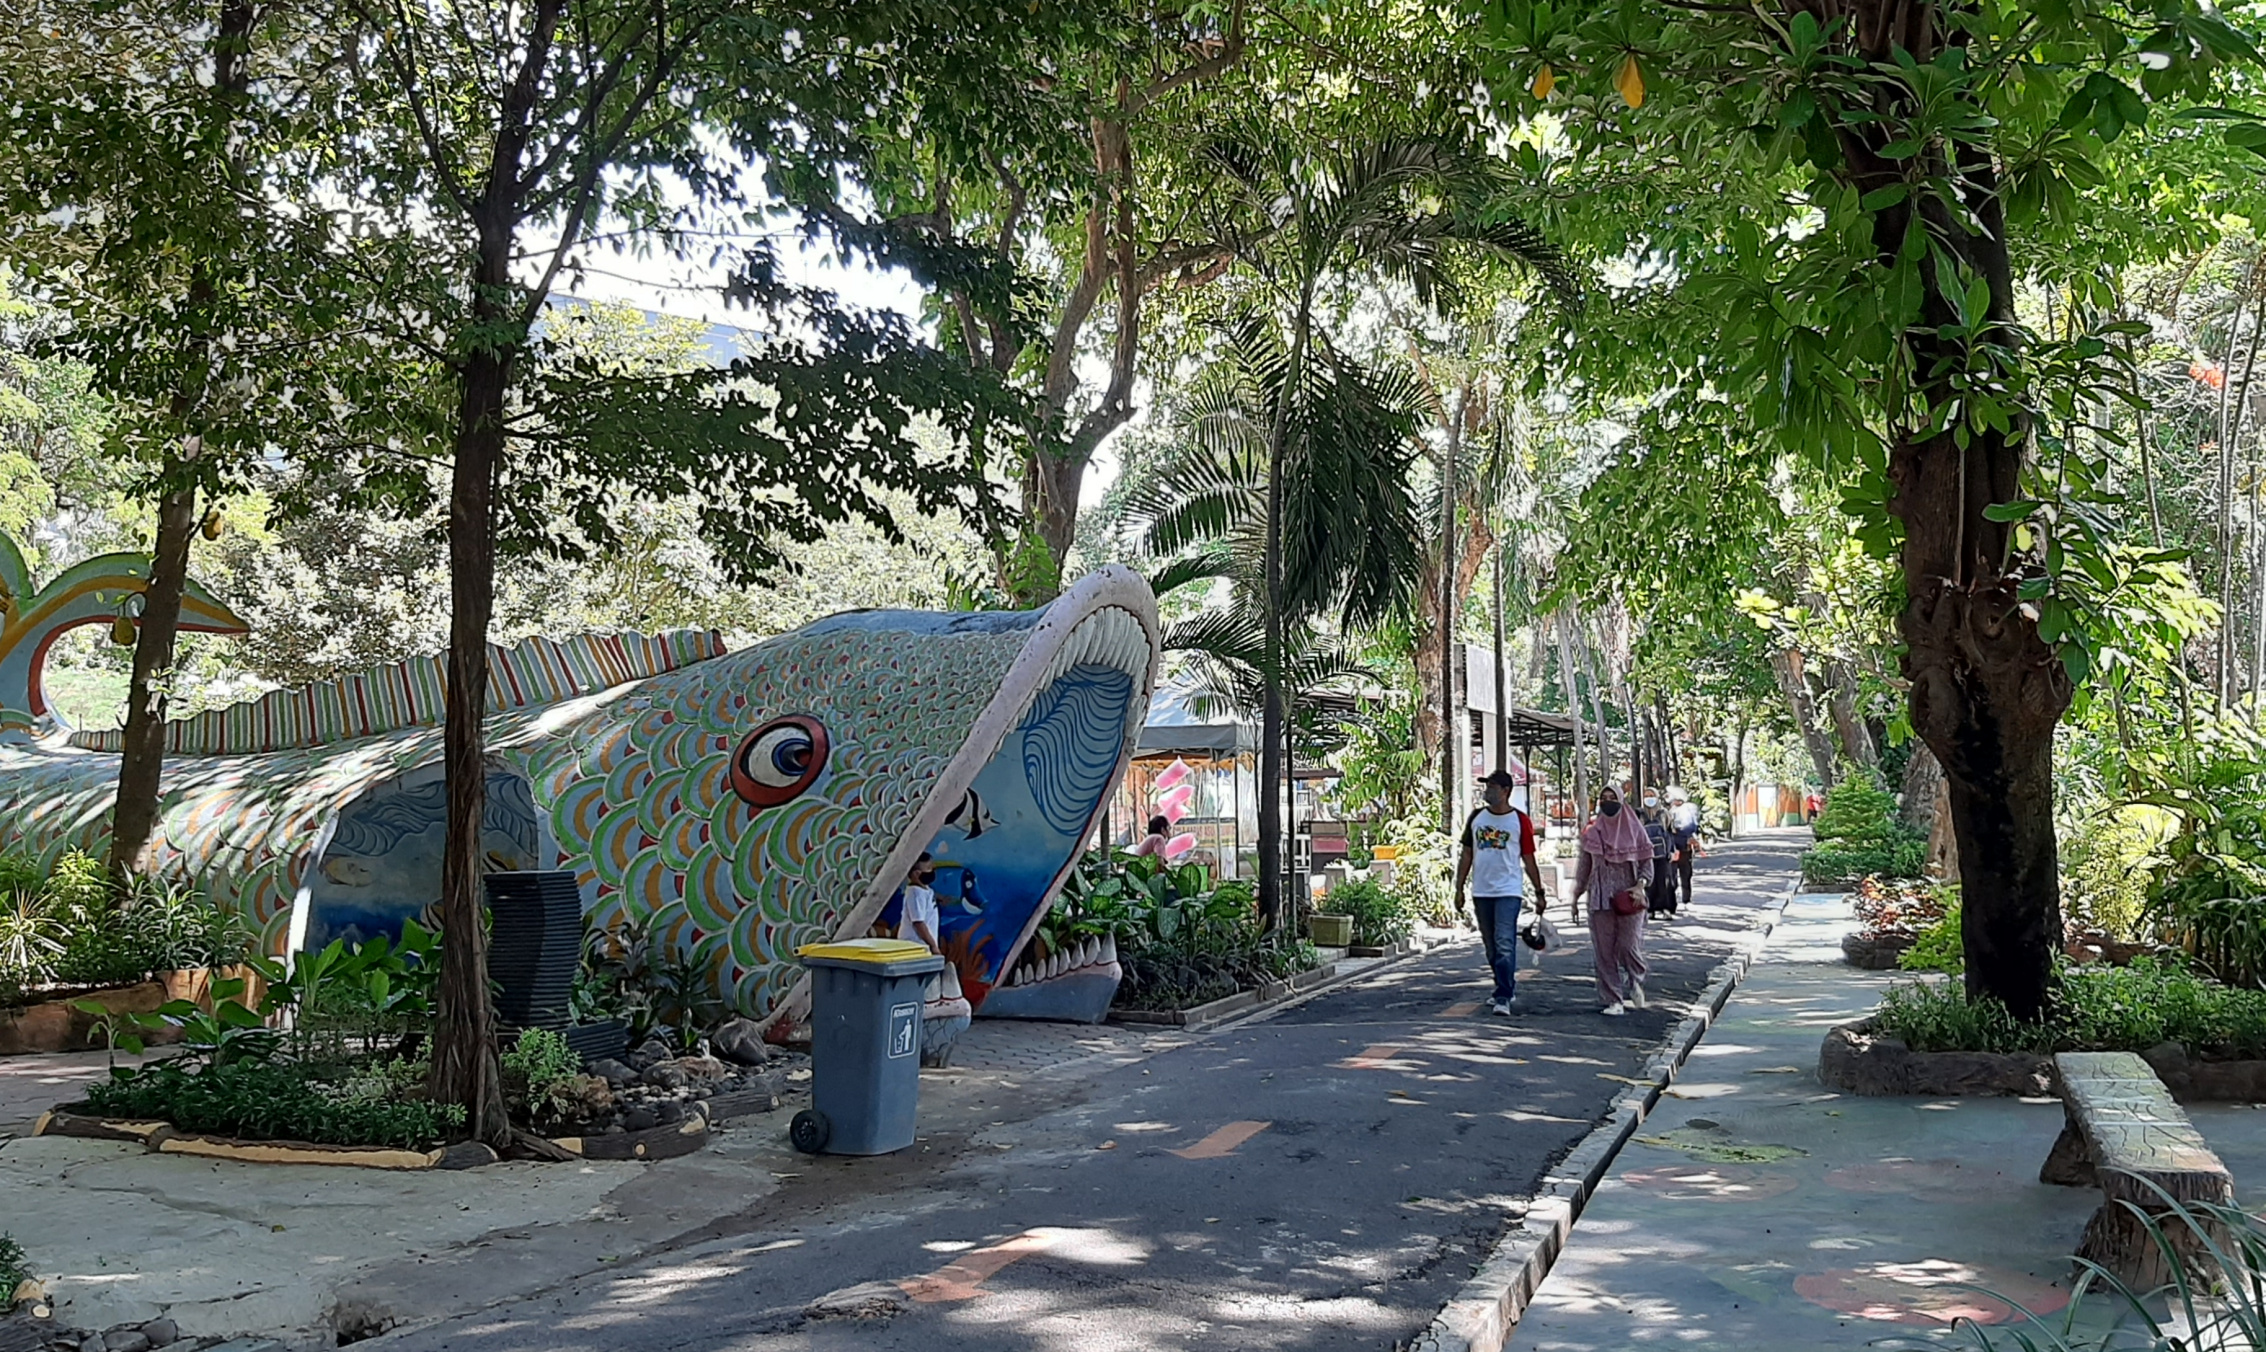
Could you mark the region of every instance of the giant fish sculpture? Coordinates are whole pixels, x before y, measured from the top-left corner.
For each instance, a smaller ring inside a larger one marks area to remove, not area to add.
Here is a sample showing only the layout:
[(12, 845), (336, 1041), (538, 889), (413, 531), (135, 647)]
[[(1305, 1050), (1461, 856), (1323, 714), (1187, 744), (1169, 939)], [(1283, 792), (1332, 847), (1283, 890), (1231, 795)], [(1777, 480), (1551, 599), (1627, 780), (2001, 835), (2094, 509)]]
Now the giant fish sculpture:
[[(946, 868), (942, 940), (972, 1006), (1012, 971), (1122, 772), (1148, 708), (1158, 651), (1154, 598), (1138, 575), (1112, 567), (1085, 578), (1041, 611), (991, 613), (849, 612), (734, 652), (704, 632), (532, 640), (492, 654), (484, 849), (492, 867), (572, 869), (589, 919), (601, 926), (639, 925), (696, 969), (715, 1001), (772, 1022), (797, 1013), (800, 945), (869, 932), (924, 851)], [(438, 900), (442, 817), (440, 664), (423, 658), (172, 722), (154, 869), (196, 881), (245, 916), (272, 953), (394, 929)], [(65, 730), (40, 695), (39, 663), (9, 664), (17, 646), (43, 653), (61, 627), (110, 619), (111, 609), (37, 611), (17, 602), (0, 637), (0, 706), (28, 712), (0, 722), (0, 847), (51, 861), (69, 847), (103, 848), (117, 769), (118, 733)], [(198, 592), (190, 619), (215, 632), (242, 628), (215, 599)], [(34, 594), (15, 548), (0, 538), (0, 573), (18, 597)], [(142, 585), (132, 571), (113, 569), (111, 600)]]

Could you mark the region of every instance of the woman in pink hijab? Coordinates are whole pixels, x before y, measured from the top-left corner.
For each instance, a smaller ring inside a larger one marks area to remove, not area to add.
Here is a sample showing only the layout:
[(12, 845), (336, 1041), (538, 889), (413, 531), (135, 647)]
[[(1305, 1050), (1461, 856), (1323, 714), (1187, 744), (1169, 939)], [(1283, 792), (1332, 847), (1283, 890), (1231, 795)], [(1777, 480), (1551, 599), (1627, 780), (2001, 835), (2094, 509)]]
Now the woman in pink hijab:
[(1646, 895), (1654, 867), (1651, 841), (1636, 813), (1624, 810), (1618, 791), (1608, 786), (1600, 794), (1599, 813), (1582, 832), (1573, 895), (1577, 902), (1586, 894), (1595, 974), (1603, 1014), (1617, 1016), (1648, 1006), (1641, 982), (1647, 970), (1641, 955)]

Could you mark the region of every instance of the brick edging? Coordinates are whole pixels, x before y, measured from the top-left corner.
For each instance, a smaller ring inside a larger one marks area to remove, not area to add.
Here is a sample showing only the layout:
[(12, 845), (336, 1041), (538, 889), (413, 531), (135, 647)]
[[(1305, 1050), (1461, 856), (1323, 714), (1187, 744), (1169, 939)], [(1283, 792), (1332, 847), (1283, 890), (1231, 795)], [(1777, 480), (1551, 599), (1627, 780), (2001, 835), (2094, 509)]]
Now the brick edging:
[(1615, 1102), (1607, 1118), (1583, 1138), (1543, 1179), (1524, 1217), (1507, 1231), (1489, 1258), (1410, 1345), (1410, 1352), (1498, 1352), (1559, 1256), (1588, 1199), (1625, 1144), (1675, 1078), (1693, 1049), (1716, 1019), (1801, 886), (1797, 878), (1772, 906), (1759, 912), (1748, 934), (1715, 970), (1711, 982), (1646, 1063), (1639, 1076), (1646, 1083), (1629, 1088)]

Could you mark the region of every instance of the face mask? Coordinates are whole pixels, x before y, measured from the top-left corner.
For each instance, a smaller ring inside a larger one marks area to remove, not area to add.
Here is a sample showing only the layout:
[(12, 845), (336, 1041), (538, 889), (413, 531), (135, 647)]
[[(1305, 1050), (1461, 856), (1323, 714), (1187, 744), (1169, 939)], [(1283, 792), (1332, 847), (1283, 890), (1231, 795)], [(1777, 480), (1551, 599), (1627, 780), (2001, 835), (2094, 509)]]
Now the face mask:
[(1602, 803), (1600, 809), (1603, 815), (1609, 817), (1616, 816), (1621, 808), (1620, 802), (1610, 800)]
[(1655, 796), (1646, 796), (1643, 801), (1645, 806), (1649, 808), (1659, 806), (1660, 800)]

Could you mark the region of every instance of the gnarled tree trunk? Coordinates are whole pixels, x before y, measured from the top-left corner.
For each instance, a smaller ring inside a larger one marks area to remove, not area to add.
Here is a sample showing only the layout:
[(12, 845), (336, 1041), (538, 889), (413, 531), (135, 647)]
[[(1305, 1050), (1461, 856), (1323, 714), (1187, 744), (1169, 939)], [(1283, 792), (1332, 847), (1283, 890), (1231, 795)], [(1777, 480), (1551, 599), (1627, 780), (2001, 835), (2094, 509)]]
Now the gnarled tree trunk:
[(1798, 649), (1785, 646), (1772, 653), (1771, 665), (1822, 788), (1830, 788), (1837, 782), (1834, 746), (1818, 721), (1814, 700), (1808, 685), (1803, 658)]
[[(1971, 997), (1995, 997), (2020, 1019), (2040, 1018), (2049, 998), (2052, 959), (2061, 937), (2052, 771), (2053, 732), (2072, 695), (2071, 680), (2019, 595), (2027, 559), (2012, 548), (2012, 524), (1989, 520), (1986, 509), (2018, 498), (2029, 429), (1976, 427), (1930, 435), (1914, 421), (1890, 429), (1890, 509), (1904, 524), (1903, 568), (1907, 599), (1898, 621), (1913, 724), (1942, 763), (1961, 868), (1966, 986)], [(1968, 210), (1955, 213), (1933, 193), (1917, 193), (1879, 209), (1873, 216), (1873, 243), (1884, 265), (1892, 266), (1917, 223), (1936, 252), (1916, 270), (1922, 287), (1920, 314), (1908, 334), (1916, 390), (1932, 409), (1955, 403), (1971, 353), (1939, 334), (1958, 331), (1966, 279), (1941, 264), (1952, 257), (1988, 288), (1985, 340), (2018, 352), (2014, 281), (1996, 164), (1988, 144), (1929, 145), (1919, 166), (1887, 143), (1910, 134), (1920, 95), (1894, 83), (1883, 85), (1869, 119), (1838, 122), (1842, 179), (1862, 193), (1906, 184), (1915, 170), (1950, 181)], [(1788, 9), (1830, 9), (1832, 20), (1846, 20), (1863, 57), (1884, 67), (1903, 56), (1928, 64), (1956, 36), (1934, 0), (1855, 0), (1823, 6), (1795, 1)]]

